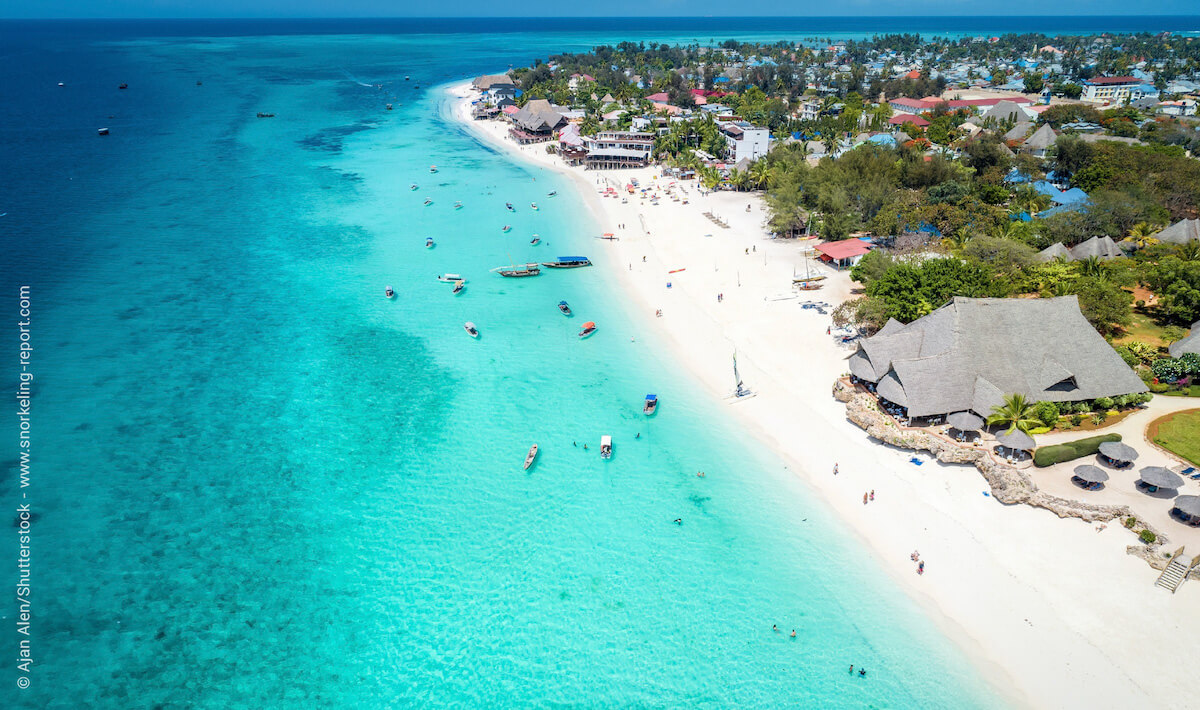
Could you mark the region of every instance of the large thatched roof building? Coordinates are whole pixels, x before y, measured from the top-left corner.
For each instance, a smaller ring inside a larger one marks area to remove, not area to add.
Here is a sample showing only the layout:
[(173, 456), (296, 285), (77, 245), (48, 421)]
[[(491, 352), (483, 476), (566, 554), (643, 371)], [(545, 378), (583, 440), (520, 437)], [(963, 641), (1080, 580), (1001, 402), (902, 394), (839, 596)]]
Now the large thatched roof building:
[(970, 411), (986, 417), (1006, 394), (1022, 394), (1033, 401), (1075, 401), (1143, 392), (1147, 387), (1081, 314), (1076, 296), (1044, 299), (979, 299), (956, 297), (949, 304), (905, 326), (892, 319), (877, 334), (862, 341), (849, 360), (850, 371), (861, 380), (875, 384), (878, 395), (907, 408), (910, 416), (918, 417)]

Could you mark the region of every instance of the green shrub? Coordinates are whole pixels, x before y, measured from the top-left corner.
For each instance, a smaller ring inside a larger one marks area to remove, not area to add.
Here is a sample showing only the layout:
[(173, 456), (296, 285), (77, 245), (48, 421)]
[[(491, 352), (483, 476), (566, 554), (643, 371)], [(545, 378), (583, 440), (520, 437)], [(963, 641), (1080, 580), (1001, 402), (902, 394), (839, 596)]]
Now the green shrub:
[(1153, 544), (1156, 540), (1156, 535), (1151, 531), (1147, 529), (1143, 529), (1139, 535), (1139, 537), (1144, 543), (1149, 544)]
[(1081, 414), (1075, 414), (1070, 417), (1070, 421), (1073, 426), (1079, 426), (1082, 424), (1083, 418)]
[(1170, 390), (1172, 388), (1170, 386), (1164, 383), (1151, 383), (1149, 386), (1150, 392), (1155, 393), (1164, 393)]
[(1074, 413), (1081, 414), (1085, 414), (1092, 410), (1089, 402), (1081, 401), (1080, 402), (1076, 402), (1072, 405), (1072, 409)]
[(1124, 519), (1124, 525), (1130, 529), (1134, 528), (1137, 522), (1136, 517), (1131, 516)]
[(1096, 453), (1100, 444), (1109, 441), (1120, 441), (1122, 437), (1118, 434), (1105, 434), (1107, 435), (1094, 436), (1062, 444), (1038, 447), (1034, 454), (1034, 464), (1039, 467), (1044, 467), (1079, 458)]
[(1044, 426), (1049, 427), (1053, 427), (1059, 416), (1059, 410), (1055, 403), (1047, 401), (1037, 402), (1033, 409), (1033, 417), (1041, 421)]
[(1093, 400), (1093, 410), (1097, 412), (1106, 412), (1114, 407), (1114, 399), (1107, 397), (1100, 397)]

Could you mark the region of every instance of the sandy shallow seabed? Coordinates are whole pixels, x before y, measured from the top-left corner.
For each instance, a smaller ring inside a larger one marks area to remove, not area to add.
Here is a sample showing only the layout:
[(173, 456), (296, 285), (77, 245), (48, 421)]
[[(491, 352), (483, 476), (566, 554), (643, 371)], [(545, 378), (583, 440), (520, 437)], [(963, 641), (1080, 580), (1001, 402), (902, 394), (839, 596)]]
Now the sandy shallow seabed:
[[(901, 584), (999, 689), (1016, 704), (1050, 708), (1197, 707), (1193, 671), (1200, 628), (1200, 584), (1187, 583), (1174, 595), (1153, 586), (1158, 572), (1123, 551), (1137, 539), (1115, 524), (1105, 529), (1024, 506), (1005, 507), (984, 494), (988, 486), (973, 467), (909, 463), (910, 454), (874, 443), (845, 417), (844, 407), (831, 397), (831, 387), (851, 351), (837, 345), (825, 334), (830, 318), (798, 305), (808, 299), (837, 304), (851, 294), (848, 276), (827, 270), (826, 287), (790, 300), (769, 300), (790, 293), (791, 276), (805, 271), (802, 242), (768, 239), (763, 202), (756, 194), (723, 192), (701, 197), (694, 182), (685, 183), (687, 206), (664, 197), (656, 207), (633, 197), (626, 203), (599, 196), (597, 182), (623, 186), (633, 176), (645, 187), (654, 184), (655, 169), (597, 171), (569, 168), (539, 145), (522, 148), (507, 138), (507, 123), (470, 119), (470, 84), (450, 86), (455, 115), (485, 141), (537, 165), (572, 176), (602, 231), (616, 233), (619, 242), (597, 241), (594, 249), (621, 266), (613, 275), (660, 333), (671, 357), (717, 396), (726, 397), (734, 389), (730, 358), (736, 347), (742, 379), (758, 396), (725, 406), (752, 432), (813, 487)], [(927, 562), (925, 575), (918, 576), (909, 556), (915, 548)], [(730, 224), (725, 230), (702, 216), (709, 210)], [(877, 499), (864, 507), (863, 493), (874, 489)]]

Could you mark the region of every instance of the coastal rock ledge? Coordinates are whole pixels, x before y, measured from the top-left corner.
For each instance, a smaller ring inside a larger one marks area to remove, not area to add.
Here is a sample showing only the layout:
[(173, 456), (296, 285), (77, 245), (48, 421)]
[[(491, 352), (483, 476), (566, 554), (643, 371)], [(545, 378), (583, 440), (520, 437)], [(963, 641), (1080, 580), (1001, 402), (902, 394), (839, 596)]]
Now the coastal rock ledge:
[(941, 462), (951, 464), (973, 464), (989, 485), (992, 497), (1004, 504), (1024, 504), (1048, 510), (1063, 518), (1077, 518), (1089, 523), (1134, 517), (1138, 523), (1129, 530), (1135, 534), (1148, 529), (1156, 535), (1156, 542), (1150, 545), (1130, 545), (1126, 553), (1140, 557), (1158, 570), (1166, 566), (1166, 559), (1159, 548), (1168, 541), (1167, 535), (1147, 525), (1127, 506), (1098, 505), (1059, 497), (1041, 492), (1028, 474), (1020, 469), (1001, 463), (985, 447), (969, 447), (923, 429), (901, 427), (881, 410), (873, 396), (856, 388), (844, 379), (838, 379), (833, 386), (833, 397), (846, 405), (847, 418), (876, 440), (901, 449), (930, 452)]

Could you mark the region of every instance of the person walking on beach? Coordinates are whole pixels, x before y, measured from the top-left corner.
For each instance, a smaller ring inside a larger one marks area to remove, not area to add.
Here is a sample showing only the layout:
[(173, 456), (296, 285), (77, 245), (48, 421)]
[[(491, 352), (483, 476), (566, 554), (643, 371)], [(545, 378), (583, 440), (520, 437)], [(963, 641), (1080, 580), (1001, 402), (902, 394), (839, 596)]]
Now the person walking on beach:
[(838, 463), (835, 462), (833, 469), (833, 475), (837, 475), (839, 471), (839, 468)]
[(863, 499), (863, 504), (867, 506), (868, 500), (868, 493), (864, 492)]
[(923, 560), (918, 563), (917, 573), (920, 575), (923, 575), (925, 566), (925, 564), (924, 560)]
[(870, 492), (870, 500), (873, 502), (875, 498), (875, 494), (873, 488)]

